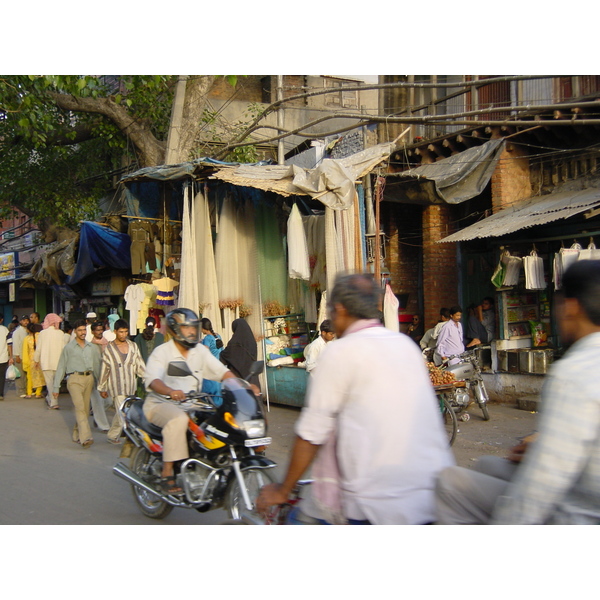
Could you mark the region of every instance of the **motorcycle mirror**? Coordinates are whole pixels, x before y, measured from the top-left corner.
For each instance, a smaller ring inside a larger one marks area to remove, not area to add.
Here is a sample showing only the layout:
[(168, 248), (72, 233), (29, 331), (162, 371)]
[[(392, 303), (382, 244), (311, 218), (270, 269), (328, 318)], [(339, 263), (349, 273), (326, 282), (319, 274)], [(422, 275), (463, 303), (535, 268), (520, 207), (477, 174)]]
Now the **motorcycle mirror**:
[(193, 376), (186, 362), (182, 361), (174, 361), (169, 363), (167, 370), (167, 375), (174, 377), (182, 377)]
[(251, 366), (248, 374), (246, 378), (247, 379), (248, 379), (263, 372), (264, 366), (264, 361), (254, 361)]

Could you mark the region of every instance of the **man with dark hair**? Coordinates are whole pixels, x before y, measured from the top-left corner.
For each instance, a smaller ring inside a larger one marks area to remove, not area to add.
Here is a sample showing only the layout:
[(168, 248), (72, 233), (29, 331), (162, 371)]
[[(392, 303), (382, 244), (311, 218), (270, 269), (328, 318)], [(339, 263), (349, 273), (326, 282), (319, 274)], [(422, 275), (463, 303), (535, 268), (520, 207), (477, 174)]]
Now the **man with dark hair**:
[(438, 520), (439, 524), (600, 524), (600, 395), (595, 375), (600, 359), (600, 261), (586, 260), (574, 263), (563, 275), (563, 294), (557, 294), (556, 312), (562, 344), (569, 349), (562, 358), (553, 364), (543, 388), (538, 433), (514, 448), (508, 460), (497, 457), (482, 457), (473, 470), (454, 467), (442, 471), (436, 491)]
[(13, 361), (21, 373), (21, 377), (17, 378), (15, 382), (16, 390), (20, 398), (25, 398), (27, 395), (27, 375), (23, 367), (22, 356), (24, 340), (28, 333), (27, 326), (29, 324), (30, 320), (28, 315), (22, 315), (19, 320), (19, 326), (15, 330), (10, 341)]
[[(456, 305), (449, 308), (450, 318), (442, 327), (438, 336), (436, 348), (434, 355), (434, 362), (439, 365), (450, 356), (460, 354), (465, 351), (463, 336), (463, 330), (461, 322), (462, 310), (460, 306)], [(449, 365), (459, 362), (459, 359), (455, 358), (449, 361)]]
[(381, 290), (371, 274), (338, 276), (329, 299), (328, 308), (337, 339), (320, 357), (319, 365), (307, 393), (307, 402), (296, 425), (296, 438), (287, 473), (282, 484), (272, 484), (263, 488), (257, 502), (257, 509), (262, 512), (272, 505), (286, 502), (297, 481), (312, 463), (313, 483), (292, 519), (296, 522), (311, 524), (418, 524), (434, 521), (434, 482), (442, 469), (454, 463), (442, 424), (441, 414), (419, 349), (407, 335), (386, 329), (380, 322)]
[(304, 352), (304, 356), (306, 360), (306, 369), (307, 373), (314, 374), (314, 370), (316, 366), (317, 360), (323, 350), (325, 349), (326, 345), (334, 339), (335, 335), (332, 324), (330, 319), (325, 319), (320, 326), (320, 335), (310, 344), (305, 347)]
[(128, 339), (129, 331), (129, 325), (124, 319), (118, 319), (113, 326), (116, 338), (105, 346), (102, 357), (102, 364), (100, 377), (97, 388), (103, 399), (111, 395), (116, 414), (113, 419), (112, 424), (107, 434), (107, 442), (114, 444), (120, 444), (120, 438), (123, 428), (123, 424), (120, 409), (126, 397), (135, 393), (137, 388), (137, 377), (143, 377), (145, 372), (145, 365), (137, 345)]
[(73, 441), (81, 444), (83, 448), (89, 448), (93, 443), (93, 439), (89, 421), (90, 411), (90, 400), (93, 387), (100, 374), (100, 354), (92, 344), (86, 341), (86, 321), (78, 320), (74, 324), (75, 339), (71, 340), (63, 349), (58, 363), (54, 379), (54, 398), (58, 398), (62, 379), (67, 375), (67, 388), (75, 408), (76, 423), (73, 432)]

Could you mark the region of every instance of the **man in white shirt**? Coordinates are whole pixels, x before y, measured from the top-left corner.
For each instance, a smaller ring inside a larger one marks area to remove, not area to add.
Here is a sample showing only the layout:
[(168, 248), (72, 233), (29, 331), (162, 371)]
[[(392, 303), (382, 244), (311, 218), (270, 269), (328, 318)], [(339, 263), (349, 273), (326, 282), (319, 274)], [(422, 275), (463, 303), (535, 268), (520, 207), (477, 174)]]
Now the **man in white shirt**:
[(44, 329), (39, 333), (33, 358), (34, 362), (39, 364), (42, 370), (46, 384), (47, 394), (46, 401), (49, 409), (59, 409), (58, 400), (53, 396), (54, 386), (54, 377), (62, 351), (67, 342), (69, 341), (60, 328), (62, 318), (55, 313), (49, 313), (45, 318), (43, 324)]
[(310, 344), (304, 349), (304, 356), (306, 360), (306, 371), (312, 374), (316, 366), (318, 357), (325, 348), (327, 344), (333, 340), (335, 336), (331, 320), (327, 319), (320, 324), (320, 335)]
[(313, 484), (309, 488), (309, 495), (299, 506), (297, 521), (304, 523), (395, 524), (417, 524), (434, 521), (434, 487), (439, 472), (454, 462), (444, 430), (440, 411), (419, 349), (407, 335), (383, 328), (380, 319), (381, 289), (370, 274), (338, 276), (327, 304), (337, 339), (323, 354), (307, 395), (307, 403), (296, 425), (296, 439), (287, 473), (283, 483), (263, 487), (256, 507), (261, 513), (273, 505), (286, 502), (297, 481), (312, 463)]
[(25, 398), (27, 394), (27, 375), (23, 368), (22, 357), (23, 342), (28, 333), (27, 326), (29, 324), (30, 320), (28, 315), (22, 315), (19, 320), (19, 326), (14, 331), (11, 339), (12, 345), (12, 356), (14, 363), (20, 371), (21, 376), (15, 380), (17, 395), (21, 398)]
[(10, 355), (8, 345), (7, 343), (9, 332), (8, 328), (3, 325), (4, 315), (0, 312), (0, 401), (4, 400), (5, 377), (8, 366), (14, 362)]

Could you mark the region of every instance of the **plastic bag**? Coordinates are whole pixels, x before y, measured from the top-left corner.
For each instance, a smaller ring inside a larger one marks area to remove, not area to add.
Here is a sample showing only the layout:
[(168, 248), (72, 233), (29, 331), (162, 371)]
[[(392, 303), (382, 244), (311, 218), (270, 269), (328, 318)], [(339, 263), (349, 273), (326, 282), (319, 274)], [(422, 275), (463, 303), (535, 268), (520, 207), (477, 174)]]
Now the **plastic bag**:
[(21, 373), (15, 365), (9, 365), (6, 372), (5, 378), (8, 380), (13, 381), (18, 378), (21, 377)]
[(545, 346), (547, 343), (547, 334), (542, 323), (535, 321), (529, 321), (530, 329), (531, 329), (532, 343), (533, 347)]

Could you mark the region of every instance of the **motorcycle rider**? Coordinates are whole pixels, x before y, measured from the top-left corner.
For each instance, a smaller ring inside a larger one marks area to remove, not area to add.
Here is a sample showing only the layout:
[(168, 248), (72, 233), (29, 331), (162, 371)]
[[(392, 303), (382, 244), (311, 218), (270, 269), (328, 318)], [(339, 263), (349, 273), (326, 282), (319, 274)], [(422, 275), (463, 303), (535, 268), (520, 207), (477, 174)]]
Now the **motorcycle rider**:
[[(173, 339), (156, 347), (148, 359), (144, 379), (145, 386), (148, 393), (143, 406), (144, 414), (149, 421), (162, 428), (163, 442), (162, 486), (166, 493), (176, 494), (182, 491), (176, 484), (174, 472), (174, 462), (183, 460), (189, 457), (186, 435), (188, 424), (188, 414), (175, 403), (185, 400), (187, 392), (201, 390), (203, 378), (219, 381), (236, 376), (231, 371), (210, 353), (209, 349), (200, 344), (200, 321), (193, 311), (186, 308), (177, 308), (167, 314), (166, 318), (167, 328)], [(185, 361), (193, 376), (175, 377), (167, 375), (168, 366), (171, 361)]]

